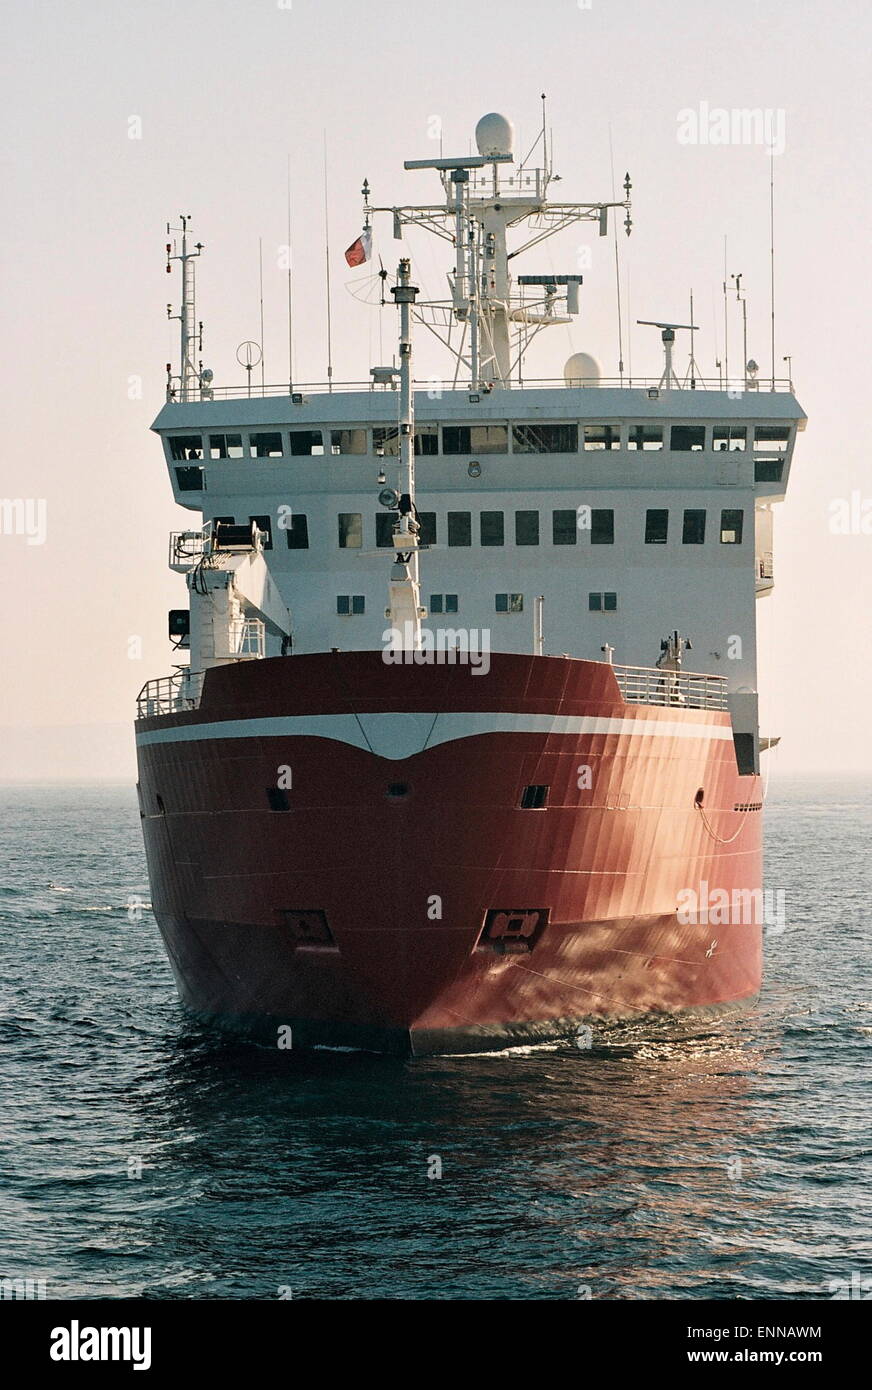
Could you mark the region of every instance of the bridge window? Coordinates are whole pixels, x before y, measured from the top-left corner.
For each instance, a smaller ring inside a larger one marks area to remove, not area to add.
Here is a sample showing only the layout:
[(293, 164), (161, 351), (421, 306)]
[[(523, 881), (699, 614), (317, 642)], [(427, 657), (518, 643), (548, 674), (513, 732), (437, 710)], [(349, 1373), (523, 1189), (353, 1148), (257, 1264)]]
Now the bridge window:
[(518, 593), (497, 593), (495, 596), (495, 611), (498, 613), (519, 613), (523, 611), (523, 595)]
[(712, 447), (715, 451), (722, 450), (745, 450), (747, 438), (747, 427), (732, 424), (714, 425), (712, 431)]
[(588, 596), (589, 600), (589, 611), (594, 612), (609, 612), (616, 611), (617, 607), (617, 593), (608, 591), (606, 592), (590, 592)]
[(515, 453), (528, 454), (562, 452), (578, 452), (578, 424), (537, 424), (529, 423), (513, 425), (513, 449)]
[(290, 524), (285, 529), (288, 549), (295, 550), (309, 549), (308, 523), (306, 514), (293, 513), (290, 518)]
[(521, 510), (515, 512), (515, 543), (519, 546), (531, 545), (535, 546), (539, 544), (539, 513), (535, 510)]
[(393, 544), (393, 529), (400, 514), (396, 511), (383, 511), (375, 514), (376, 544), (378, 548), (391, 548)]
[(439, 447), (438, 428), (434, 425), (423, 425), (415, 432), (415, 452), (417, 456), (431, 456), (438, 455)]
[(456, 614), (458, 611), (458, 596), (455, 594), (434, 594), (430, 596), (429, 611), (431, 615), (448, 614)]
[(372, 432), (373, 444), (373, 451), (388, 456), (398, 456), (400, 448), (399, 428), (395, 426), (390, 427), (375, 427)]
[(437, 540), (437, 521), (435, 512), (418, 512), (418, 519), (420, 527), (419, 536), (419, 544), (424, 545), (435, 545)]
[(577, 512), (573, 509), (557, 509), (552, 512), (552, 541), (554, 545), (577, 545), (578, 524)]
[(203, 455), (202, 435), (193, 435), (186, 436), (170, 436), (168, 440), (171, 460), (177, 461), (201, 459)]
[(338, 543), (340, 548), (362, 548), (362, 513), (339, 513), (338, 518)]
[(508, 430), (506, 425), (472, 425), (470, 426), (443, 426), (442, 433), (443, 454), (450, 455), (504, 453), (508, 452)]
[(585, 451), (594, 450), (611, 450), (620, 448), (620, 427), (609, 425), (585, 425), (583, 432), (583, 447)]
[(244, 454), (241, 434), (218, 434), (209, 436), (209, 455), (211, 459), (234, 458), (242, 458)]
[(482, 511), (480, 515), (480, 540), (482, 547), (504, 546), (504, 515), (502, 511)]
[(336, 600), (337, 604), (337, 614), (341, 616), (356, 616), (365, 614), (365, 596), (359, 595), (339, 595)]
[(186, 466), (175, 468), (178, 491), (183, 492), (204, 491), (204, 469), (200, 466)]
[(336, 455), (365, 455), (367, 451), (367, 433), (365, 428), (353, 428), (331, 431), (331, 454)]
[(281, 457), (283, 453), (282, 437), (279, 432), (258, 432), (250, 434), (249, 450), (250, 456), (259, 458), (272, 457)]
[(721, 513), (721, 531), (720, 538), (722, 544), (741, 544), (743, 532), (743, 511), (739, 509), (723, 509)]
[(665, 509), (648, 509), (646, 513), (645, 544), (666, 544), (668, 535), (668, 524), (669, 512)]
[(673, 451), (700, 451), (704, 449), (706, 429), (704, 425), (672, 425), (671, 430), (671, 441), (670, 446)]
[(754, 432), (754, 451), (769, 453), (776, 453), (785, 452), (788, 448), (790, 436), (790, 425), (781, 425), (777, 426), (756, 426)]
[(447, 513), (448, 533), (448, 546), (462, 546), (467, 547), (471, 546), (471, 512), (464, 512), (451, 511)]
[(683, 515), (683, 522), (682, 543), (686, 545), (701, 545), (705, 543), (706, 513), (705, 509), (685, 509)]
[(628, 449), (633, 450), (653, 451), (663, 449), (663, 430), (661, 426), (643, 425), (630, 426), (628, 438)]
[(253, 515), (249, 517), (249, 522), (257, 525), (258, 529), (265, 534), (263, 540), (263, 550), (270, 550), (273, 548), (272, 541), (272, 521), (270, 515)]
[(591, 509), (591, 522), (590, 541), (591, 545), (614, 544), (614, 509)]
[(304, 456), (320, 456), (324, 454), (323, 434), (321, 430), (292, 430), (289, 435), (291, 456), (295, 457)]

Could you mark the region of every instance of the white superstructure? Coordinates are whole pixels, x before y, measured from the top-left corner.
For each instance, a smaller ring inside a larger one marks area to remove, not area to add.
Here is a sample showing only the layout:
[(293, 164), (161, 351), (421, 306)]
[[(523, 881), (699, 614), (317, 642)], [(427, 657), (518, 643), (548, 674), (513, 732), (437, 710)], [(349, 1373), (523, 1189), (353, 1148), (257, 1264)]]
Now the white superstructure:
[[(524, 353), (535, 333), (578, 312), (581, 276), (510, 276), (517, 255), (575, 220), (594, 220), (605, 234), (610, 209), (622, 208), (629, 232), (629, 177), (621, 204), (549, 203), (550, 168), (515, 168), (510, 123), (491, 114), (476, 129), (480, 156), (407, 164), (438, 169), (446, 201), (428, 207), (364, 208), (367, 229), (372, 215), (388, 211), (397, 234), (407, 225), (427, 226), (453, 247), (449, 297), (442, 303), (416, 303), (404, 261), (393, 293), (406, 317), (442, 338), (454, 359), (453, 375), (437, 390), (430, 382), (413, 391), (407, 353), (396, 371), (377, 367), (367, 385), (266, 388), (260, 396), (223, 391), (191, 366), (192, 309), (182, 303), (183, 366), (153, 427), (162, 437), (176, 500), (214, 525), (174, 546), (175, 565), (189, 573), (191, 672), (222, 662), (267, 655), (382, 648), (386, 627), (401, 614), (450, 629), (489, 630), (491, 649), (601, 659), (604, 648), (622, 665), (653, 667), (666, 635), (678, 631), (693, 641), (693, 670), (727, 677), (736, 729), (756, 734), (756, 600), (772, 588), (772, 505), (785, 494), (797, 430), (806, 424), (789, 382), (762, 382), (747, 365), (739, 382), (678, 379), (671, 358), (676, 325), (661, 325), (666, 361), (661, 379), (605, 381), (586, 353), (570, 358), (562, 382), (524, 382)], [(215, 522), (264, 534), (225, 533), (237, 546), (214, 544)], [(185, 231), (181, 256), (186, 294), (194, 291)], [(511, 229), (525, 229), (510, 253)]]

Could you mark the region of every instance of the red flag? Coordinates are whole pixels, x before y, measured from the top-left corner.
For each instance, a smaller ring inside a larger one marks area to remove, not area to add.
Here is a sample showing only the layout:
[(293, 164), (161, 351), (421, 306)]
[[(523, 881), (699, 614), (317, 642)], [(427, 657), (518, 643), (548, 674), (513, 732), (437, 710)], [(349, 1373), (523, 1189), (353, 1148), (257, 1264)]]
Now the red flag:
[(361, 236), (345, 251), (345, 259), (350, 267), (355, 267), (364, 263), (370, 259), (371, 253), (371, 231), (368, 227), (363, 229)]

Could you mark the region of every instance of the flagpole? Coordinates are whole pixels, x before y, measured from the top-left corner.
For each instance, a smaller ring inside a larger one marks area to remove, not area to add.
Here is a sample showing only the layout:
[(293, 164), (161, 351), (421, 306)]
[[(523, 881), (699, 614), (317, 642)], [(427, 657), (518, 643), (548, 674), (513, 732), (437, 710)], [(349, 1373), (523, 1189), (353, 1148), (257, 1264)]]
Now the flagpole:
[(327, 368), (328, 390), (332, 392), (332, 378), (333, 374), (332, 355), (332, 328), (330, 272), (329, 226), (327, 168), (327, 138), (325, 129), (323, 135), (324, 189), (325, 247), (326, 308), (327, 314), (327, 348), (328, 364)]

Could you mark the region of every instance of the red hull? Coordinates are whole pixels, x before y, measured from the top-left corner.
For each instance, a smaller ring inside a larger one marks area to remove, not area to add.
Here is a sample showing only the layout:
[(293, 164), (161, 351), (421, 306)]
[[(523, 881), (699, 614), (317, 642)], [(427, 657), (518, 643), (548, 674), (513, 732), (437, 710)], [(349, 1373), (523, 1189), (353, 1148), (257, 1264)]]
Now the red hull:
[[(728, 1006), (754, 998), (761, 980), (761, 927), (753, 924), (683, 925), (675, 908), (683, 889), (759, 890), (762, 878), (759, 778), (739, 776), (726, 712), (625, 704), (608, 665), (495, 653), (488, 676), (475, 678), (466, 667), (385, 665), (377, 651), (282, 658), (219, 668), (208, 674), (198, 711), (139, 721), (140, 801), (154, 908), (184, 1002), (213, 1020), (271, 1030), (289, 1024), (295, 1045), (346, 1044), (419, 1053), (469, 1050), (567, 1034), (579, 1021)], [(344, 738), (298, 731), (305, 716), (335, 716)], [(546, 809), (520, 809), (521, 792), (531, 784), (550, 787)], [(271, 809), (281, 768), (292, 770), (286, 810)], [(424, 715), (434, 711), (455, 730), (440, 743)], [(390, 713), (397, 743), (386, 751), (374, 738)], [(394, 755), (424, 727), (431, 728), (423, 751)], [(461, 735), (495, 721), (518, 727)], [(575, 732), (554, 731), (555, 720), (575, 721)]]

